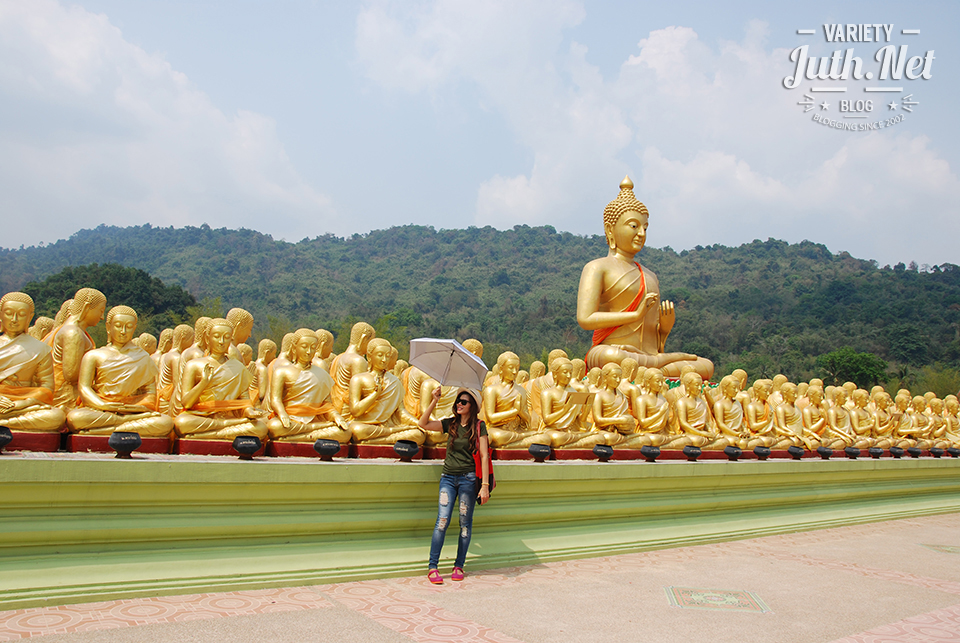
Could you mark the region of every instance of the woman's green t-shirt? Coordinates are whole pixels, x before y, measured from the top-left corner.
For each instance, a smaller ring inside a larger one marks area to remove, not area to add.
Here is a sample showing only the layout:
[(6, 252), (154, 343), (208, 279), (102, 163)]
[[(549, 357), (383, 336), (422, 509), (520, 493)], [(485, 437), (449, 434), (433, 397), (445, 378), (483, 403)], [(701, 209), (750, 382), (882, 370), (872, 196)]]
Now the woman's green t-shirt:
[[(474, 430), (473, 427), (464, 427), (459, 424), (459, 418), (451, 417), (441, 420), (443, 434), (448, 434), (447, 449), (442, 473), (449, 475), (464, 475), (476, 471), (474, 456), (474, 451), (470, 443), (470, 431)], [(450, 428), (456, 420), (457, 424), (457, 438), (450, 436)], [(485, 437), (487, 433), (485, 423), (480, 421), (480, 435)]]

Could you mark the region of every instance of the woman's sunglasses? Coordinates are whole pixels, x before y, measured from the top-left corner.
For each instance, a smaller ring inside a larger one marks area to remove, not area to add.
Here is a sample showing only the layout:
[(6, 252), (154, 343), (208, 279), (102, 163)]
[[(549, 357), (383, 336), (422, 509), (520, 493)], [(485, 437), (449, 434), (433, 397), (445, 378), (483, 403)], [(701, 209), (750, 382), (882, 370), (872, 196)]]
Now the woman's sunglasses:
[(467, 399), (460, 398), (462, 399), (457, 399), (455, 404), (458, 405), (469, 405), (470, 401)]

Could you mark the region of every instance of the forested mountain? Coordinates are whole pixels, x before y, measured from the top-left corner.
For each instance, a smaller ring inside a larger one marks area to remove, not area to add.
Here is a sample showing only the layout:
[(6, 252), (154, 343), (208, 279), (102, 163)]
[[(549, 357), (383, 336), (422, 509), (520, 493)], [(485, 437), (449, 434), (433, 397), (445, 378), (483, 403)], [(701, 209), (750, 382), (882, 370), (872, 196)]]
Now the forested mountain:
[[(241, 305), (257, 318), (254, 337), (274, 336), (300, 326), (330, 328), (337, 336), (337, 350), (344, 348), (348, 326), (360, 318), (374, 323), (380, 333), (400, 343), (415, 336), (476, 337), (486, 343), (488, 364), (505, 348), (520, 353), (524, 365), (557, 346), (575, 355), (584, 355), (591, 337), (574, 320), (579, 271), (586, 262), (607, 252), (602, 236), (582, 237), (544, 227), (519, 226), (503, 232), (489, 227), (448, 230), (406, 225), (345, 238), (325, 236), (290, 244), (253, 231), (201, 228), (100, 227), (47, 246), (0, 251), (0, 284), (5, 292), (51, 275), (65, 267), (93, 263), (116, 263), (144, 270), (166, 283), (182, 286), (210, 313)], [(954, 370), (960, 359), (960, 268), (948, 263), (921, 273), (914, 265), (882, 268), (844, 253), (834, 255), (821, 245), (767, 240), (732, 248), (716, 245), (677, 253), (669, 248), (645, 248), (639, 260), (658, 274), (665, 298), (676, 301), (679, 317), (666, 349), (694, 352), (715, 360), (720, 375), (742, 365), (755, 377), (781, 372), (798, 379), (817, 374), (816, 356), (844, 347), (877, 354), (902, 374), (933, 363)], [(55, 309), (38, 310), (52, 317)]]

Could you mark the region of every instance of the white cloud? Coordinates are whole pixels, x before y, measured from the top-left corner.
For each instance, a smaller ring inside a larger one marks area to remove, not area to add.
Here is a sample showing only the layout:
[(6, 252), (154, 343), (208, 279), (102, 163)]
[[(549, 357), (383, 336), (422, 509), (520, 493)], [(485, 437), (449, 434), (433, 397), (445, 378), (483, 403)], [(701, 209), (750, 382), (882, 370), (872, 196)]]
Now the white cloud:
[(466, 3), (438, 0), (406, 13), (401, 5), (374, 3), (359, 13), (357, 45), (359, 56), (369, 77), (387, 88), (438, 93), (463, 82), (479, 88), (480, 101), (503, 116), (517, 139), (531, 149), (533, 161), (528, 171), (514, 176), (494, 175), (477, 187), (477, 223), (507, 227), (516, 223), (549, 224), (579, 233), (599, 233), (599, 214), (626, 170), (632, 172), (638, 197), (652, 210), (651, 244), (683, 248), (712, 243), (739, 244), (758, 238), (777, 237), (796, 242), (805, 238), (885, 263), (915, 258), (922, 262), (957, 261), (949, 236), (935, 233), (948, 225), (960, 192), (956, 175), (927, 138), (894, 127), (875, 134), (840, 132), (813, 123), (797, 104), (803, 90), (785, 91), (779, 81), (792, 71), (788, 48), (770, 48), (765, 23), (748, 22), (743, 39), (707, 45), (692, 28), (679, 25), (652, 31), (638, 42), (638, 51), (625, 60), (616, 76), (606, 79), (586, 58), (586, 46), (565, 42), (565, 33), (584, 19), (585, 11), (578, 3), (564, 2), (555, 13), (542, 3)]
[(331, 202), (299, 177), (278, 139), (272, 119), (246, 110), (227, 116), (164, 59), (129, 43), (107, 17), (47, 0), (0, 1), (0, 111), (0, 201), (10, 238), (26, 244), (51, 240), (97, 224), (209, 225), (251, 228), (296, 239), (335, 229)]

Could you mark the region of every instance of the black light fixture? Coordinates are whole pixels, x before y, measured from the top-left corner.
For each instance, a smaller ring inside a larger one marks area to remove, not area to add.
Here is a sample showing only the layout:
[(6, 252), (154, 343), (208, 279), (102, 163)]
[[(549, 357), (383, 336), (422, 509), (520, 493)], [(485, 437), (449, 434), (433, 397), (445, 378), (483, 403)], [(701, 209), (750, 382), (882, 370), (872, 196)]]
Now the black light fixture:
[(753, 453), (756, 455), (759, 460), (764, 461), (770, 456), (771, 451), (768, 447), (762, 446), (758, 446), (753, 449)]
[(643, 445), (640, 449), (640, 453), (648, 463), (654, 463), (659, 456), (660, 455), (660, 451), (659, 447), (648, 445)]
[(412, 462), (413, 458), (418, 454), (420, 447), (416, 442), (409, 440), (397, 440), (393, 446), (395, 452), (399, 457), (401, 462)]
[(232, 448), (240, 454), (239, 458), (242, 460), (253, 460), (253, 455), (261, 449), (262, 445), (261, 440), (256, 436), (237, 436), (232, 443)]
[(692, 445), (688, 445), (683, 448), (682, 452), (686, 457), (689, 462), (696, 462), (702, 453), (700, 448)]
[(956, 458), (960, 457), (960, 449), (953, 447), (951, 447), (946, 449), (946, 453), (951, 456), (951, 457)]
[(333, 456), (340, 452), (341, 446), (337, 440), (321, 439), (317, 439), (313, 446), (314, 450), (318, 453), (322, 461), (333, 462)]
[(871, 447), (868, 451), (869, 455), (874, 459), (879, 459), (883, 454), (883, 449), (876, 447)]
[(805, 452), (803, 448), (798, 446), (793, 445), (793, 446), (788, 447), (787, 451), (790, 456), (795, 460), (801, 460)]
[(909, 447), (906, 452), (913, 458), (919, 458), (922, 453), (922, 449), (915, 447)]
[(829, 460), (833, 453), (832, 449), (826, 447), (820, 446), (822, 447), (818, 447), (817, 452), (823, 460)]
[(742, 455), (742, 450), (739, 448), (731, 445), (724, 448), (724, 453), (727, 457), (729, 461), (737, 461)]
[(108, 445), (117, 452), (115, 458), (124, 459), (131, 459), (131, 453), (141, 446), (142, 442), (141, 436), (137, 432), (115, 431), (109, 436)]
[(3, 448), (10, 443), (13, 439), (12, 433), (8, 427), (0, 427), (0, 453), (2, 453)]
[(552, 454), (552, 448), (548, 445), (534, 443), (528, 449), (528, 453), (534, 458), (537, 463), (542, 463)]
[(855, 447), (849, 446), (850, 447), (845, 447), (844, 452), (849, 459), (857, 459), (861, 454), (861, 450)]
[(934, 447), (934, 448), (929, 449), (930, 453), (932, 454), (934, 458), (940, 458), (944, 454), (944, 450), (939, 448)]
[(896, 459), (902, 458), (904, 451), (902, 448), (894, 446), (889, 448), (890, 454)]
[(612, 447), (607, 445), (595, 445), (592, 451), (595, 456), (596, 456), (600, 462), (608, 462), (613, 455), (614, 451)]

